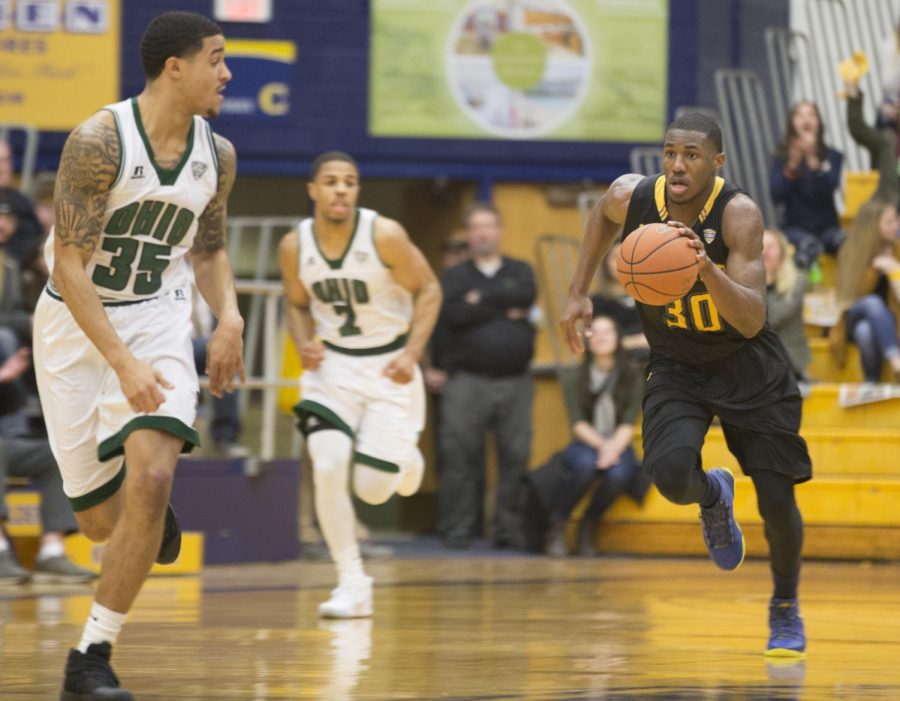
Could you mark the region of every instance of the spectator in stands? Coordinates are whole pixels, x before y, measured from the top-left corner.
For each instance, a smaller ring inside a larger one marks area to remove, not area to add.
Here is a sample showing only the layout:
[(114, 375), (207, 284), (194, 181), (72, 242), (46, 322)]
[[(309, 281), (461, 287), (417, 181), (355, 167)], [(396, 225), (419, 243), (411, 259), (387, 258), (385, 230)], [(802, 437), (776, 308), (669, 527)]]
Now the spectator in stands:
[(440, 322), (447, 333), (445, 367), (449, 376), (443, 391), (439, 444), (441, 468), (438, 496), (439, 507), (438, 530), (447, 547), (466, 548), (475, 536), (480, 511), (478, 485), (484, 474), (486, 433), (493, 431), (497, 446), (498, 474), (494, 514), (493, 543), (500, 548), (522, 546), (521, 491), (530, 453), (533, 386), (529, 366), (533, 355), (535, 331), (528, 318), (537, 294), (533, 271), (529, 263), (501, 255), (502, 220), (499, 211), (490, 203), (478, 202), (467, 210), (464, 221), (471, 259), (447, 269), (442, 276), (444, 300)]
[(810, 101), (800, 101), (792, 107), (784, 135), (776, 150), (770, 177), (771, 194), (775, 203), (783, 207), (784, 232), (796, 249), (796, 262), (800, 267), (809, 268), (822, 252), (836, 254), (846, 236), (840, 226), (833, 196), (840, 183), (843, 156), (840, 152), (826, 145), (823, 138), (824, 127), (818, 107)]
[(594, 316), (608, 316), (614, 320), (622, 333), (622, 345), (633, 358), (645, 365), (649, 357), (649, 344), (642, 330), (635, 300), (625, 290), (619, 281), (616, 271), (616, 263), (621, 243), (614, 243), (598, 271), (600, 282), (600, 291), (591, 298)]
[[(16, 258), (8, 253), (9, 242), (16, 236), (17, 218), (5, 194), (0, 191), (0, 355), (5, 359), (14, 355), (21, 347), (31, 345), (31, 313), (24, 307), (20, 267)], [(29, 394), (25, 383), (17, 378), (15, 382), (6, 389), (5, 404), (0, 412), (0, 436), (5, 432), (24, 433), (28, 431), (28, 418), (23, 407)]]
[(895, 133), (900, 127), (900, 20), (898, 20), (895, 31), (885, 39), (880, 49), (880, 64), (882, 68), (882, 79), (883, 99), (880, 107), (877, 121), (879, 126), (893, 127)]
[(840, 318), (829, 334), (830, 348), (837, 363), (842, 367), (846, 362), (846, 342), (851, 339), (858, 347), (864, 377), (866, 382), (877, 382), (881, 379), (883, 361), (888, 361), (895, 380), (900, 382), (900, 342), (898, 338), (896, 317), (889, 308), (889, 303), (900, 301), (900, 262), (897, 257), (898, 218), (895, 203), (871, 200), (862, 205), (850, 229), (848, 239), (838, 256), (837, 299)]
[(807, 284), (807, 276), (799, 274), (793, 259), (793, 249), (783, 232), (766, 228), (763, 237), (763, 257), (766, 273), (767, 297), (767, 322), (779, 337), (787, 350), (793, 369), (799, 381), (807, 381), (806, 370), (811, 360), (811, 353), (805, 334), (803, 323), (803, 300)]
[(31, 335), (31, 314), (25, 307), (22, 295), (22, 280), (20, 266), (16, 257), (9, 252), (18, 233), (18, 217), (6, 193), (0, 192), (0, 269), (2, 273), (0, 280), (0, 326), (10, 329), (16, 333), (20, 343), (30, 343)]
[(23, 269), (23, 294), (26, 306), (30, 312), (34, 310), (38, 299), (49, 277), (49, 271), (44, 254), (44, 243), (55, 223), (54, 193), (56, 172), (44, 172), (35, 176), (33, 194), (34, 211), (41, 228), (41, 239), (31, 258), (25, 262)]
[[(63, 491), (61, 476), (47, 439), (22, 436), (10, 431), (0, 431), (0, 522), (7, 521), (9, 513), (5, 497), (6, 487), (6, 475), (29, 478), (40, 490), (41, 498), (40, 518), (42, 527), (42, 535), (34, 575), (35, 582), (77, 583), (90, 581), (96, 576), (88, 570), (77, 567), (66, 556), (64, 550), (64, 535), (77, 531), (77, 523), (71, 507)], [(20, 391), (16, 385), (29, 366), (29, 351), (23, 348), (11, 354), (5, 353), (9, 346), (7, 337), (0, 345), (0, 415), (19, 405)], [(29, 580), (33, 574), (16, 563), (11, 544), (0, 527), (0, 584), (20, 584)], [(0, 329), (0, 336), (10, 334), (6, 329)]]
[(16, 217), (16, 227), (14, 239), (10, 242), (7, 252), (15, 257), (20, 264), (27, 266), (33, 257), (41, 240), (42, 232), (40, 224), (37, 219), (31, 201), (16, 188), (12, 148), (7, 141), (0, 139), (0, 200), (5, 201), (11, 208)]
[(869, 152), (872, 169), (878, 171), (879, 177), (878, 185), (872, 199), (895, 203), (900, 207), (900, 172), (897, 155), (897, 129), (895, 124), (886, 124), (879, 128), (867, 125), (863, 113), (863, 95), (859, 87), (860, 69), (854, 62), (848, 61), (841, 65), (847, 100), (847, 120), (850, 133), (854, 140)]
[(640, 412), (644, 383), (640, 367), (628, 357), (622, 342), (623, 338), (615, 321), (610, 316), (597, 316), (592, 320), (587, 353), (579, 369), (563, 378), (563, 389), (569, 408), (574, 440), (562, 451), (563, 474), (556, 492), (546, 543), (546, 554), (560, 558), (568, 554), (565, 540), (566, 528), (574, 509), (592, 486), (599, 481), (579, 525), (576, 553), (586, 556), (596, 555), (597, 526), (604, 512), (641, 477), (641, 469), (632, 447), (636, 421)]

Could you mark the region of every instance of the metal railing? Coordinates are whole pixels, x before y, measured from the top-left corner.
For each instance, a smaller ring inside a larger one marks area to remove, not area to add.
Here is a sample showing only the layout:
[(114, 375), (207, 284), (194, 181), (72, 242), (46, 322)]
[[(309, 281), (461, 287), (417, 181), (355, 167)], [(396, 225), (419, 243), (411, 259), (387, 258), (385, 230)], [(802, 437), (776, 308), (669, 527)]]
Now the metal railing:
[(755, 72), (748, 70), (719, 69), (714, 75), (719, 110), (722, 116), (722, 127), (729, 167), (730, 179), (747, 191), (761, 209), (766, 225), (775, 226), (776, 212), (770, 195), (769, 182), (770, 154), (774, 144), (767, 103), (760, 78)]

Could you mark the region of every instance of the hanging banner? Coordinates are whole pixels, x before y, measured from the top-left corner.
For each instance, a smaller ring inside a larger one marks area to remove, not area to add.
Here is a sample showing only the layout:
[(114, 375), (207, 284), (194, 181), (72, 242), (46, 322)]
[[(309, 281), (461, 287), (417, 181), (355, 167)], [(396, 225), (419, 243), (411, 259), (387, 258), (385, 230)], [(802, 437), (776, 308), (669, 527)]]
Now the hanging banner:
[(667, 88), (668, 0), (428, 0), (372, 0), (369, 132), (374, 136), (536, 139), (602, 141), (657, 141), (663, 136)]
[(119, 100), (120, 72), (120, 0), (0, 0), (0, 122), (30, 125), (42, 130), (68, 131), (101, 107)]
[(226, 39), (226, 62), (233, 75), (225, 90), (221, 114), (223, 120), (234, 119), (265, 121), (286, 117), (290, 111), (290, 92), (291, 72), (296, 61), (297, 51), (295, 43), (290, 41)]

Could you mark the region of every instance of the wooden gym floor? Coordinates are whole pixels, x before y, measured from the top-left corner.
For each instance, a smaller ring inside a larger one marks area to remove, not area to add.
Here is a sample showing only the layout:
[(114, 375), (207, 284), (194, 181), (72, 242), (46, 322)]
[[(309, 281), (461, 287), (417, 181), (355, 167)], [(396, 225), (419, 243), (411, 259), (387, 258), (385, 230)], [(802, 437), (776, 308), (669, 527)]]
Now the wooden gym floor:
[[(138, 700), (260, 701), (266, 699), (323, 700), (577, 701), (627, 699), (900, 699), (900, 564), (812, 562), (805, 565), (801, 593), (810, 646), (805, 662), (776, 665), (763, 658), (769, 581), (766, 562), (752, 559), (734, 573), (720, 573), (707, 559), (653, 559), (605, 557), (592, 560), (551, 560), (541, 557), (456, 554), (434, 548), (429, 554), (371, 562), (367, 566), (376, 579), (374, 619), (320, 622), (315, 610), (333, 585), (331, 565), (318, 562), (207, 568), (202, 577), (154, 578), (146, 584), (113, 656), (119, 676)], [(0, 589), (0, 700), (56, 700), (67, 648), (77, 641), (92, 598), (92, 587), (25, 587)]]

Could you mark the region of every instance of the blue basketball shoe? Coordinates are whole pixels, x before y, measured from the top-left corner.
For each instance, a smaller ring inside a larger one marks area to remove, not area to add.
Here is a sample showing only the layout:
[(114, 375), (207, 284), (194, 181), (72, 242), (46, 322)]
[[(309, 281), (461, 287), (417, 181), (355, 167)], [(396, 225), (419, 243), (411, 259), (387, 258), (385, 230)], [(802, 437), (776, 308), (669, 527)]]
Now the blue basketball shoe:
[(778, 599), (774, 598), (770, 600), (769, 611), (769, 617), (770, 637), (765, 655), (775, 657), (802, 657), (805, 653), (806, 641), (804, 626), (797, 599)]
[(718, 567), (725, 570), (734, 570), (743, 562), (745, 551), (743, 534), (733, 515), (734, 489), (734, 477), (728, 468), (714, 468), (707, 473), (708, 479), (717, 481), (720, 486), (720, 497), (713, 507), (701, 507), (700, 514), (704, 542), (711, 557)]

